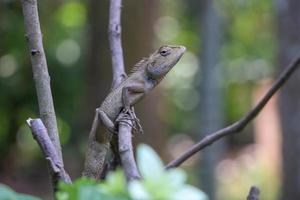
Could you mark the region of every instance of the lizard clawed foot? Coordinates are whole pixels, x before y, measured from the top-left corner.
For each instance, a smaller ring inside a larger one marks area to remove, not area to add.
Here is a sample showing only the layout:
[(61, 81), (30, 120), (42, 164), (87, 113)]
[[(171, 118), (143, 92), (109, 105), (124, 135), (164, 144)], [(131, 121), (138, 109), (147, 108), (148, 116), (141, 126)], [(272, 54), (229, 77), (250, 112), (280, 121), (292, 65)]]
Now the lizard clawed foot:
[[(141, 127), (140, 121), (136, 116), (133, 110), (129, 108), (124, 108), (116, 120), (116, 122), (122, 122), (126, 123), (132, 127), (134, 133), (141, 133), (142, 135), (143, 131), (142, 126)], [(129, 120), (133, 123), (128, 123), (127, 119), (128, 120)]]

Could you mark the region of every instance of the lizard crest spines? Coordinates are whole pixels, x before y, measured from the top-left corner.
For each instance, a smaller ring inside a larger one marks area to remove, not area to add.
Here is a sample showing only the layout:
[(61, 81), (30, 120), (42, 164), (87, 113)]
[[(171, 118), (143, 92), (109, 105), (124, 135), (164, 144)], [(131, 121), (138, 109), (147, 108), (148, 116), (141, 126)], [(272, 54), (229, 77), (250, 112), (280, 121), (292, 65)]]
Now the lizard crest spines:
[(141, 67), (142, 67), (147, 63), (149, 59), (145, 57), (144, 58), (134, 65), (131, 70), (130, 73), (133, 73), (141, 69)]

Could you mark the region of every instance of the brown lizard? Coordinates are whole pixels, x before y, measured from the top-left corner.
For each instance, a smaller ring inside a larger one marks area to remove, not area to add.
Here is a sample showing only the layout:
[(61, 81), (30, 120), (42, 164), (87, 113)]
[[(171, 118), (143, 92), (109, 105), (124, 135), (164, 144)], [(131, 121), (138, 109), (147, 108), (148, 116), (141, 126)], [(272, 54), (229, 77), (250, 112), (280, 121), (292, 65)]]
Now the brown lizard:
[(131, 109), (132, 106), (138, 102), (160, 82), (179, 60), (185, 51), (187, 49), (183, 46), (170, 45), (166, 45), (161, 47), (147, 58), (145, 58), (139, 62), (133, 67), (132, 72), (122, 83), (110, 92), (103, 102), (100, 107), (96, 109), (96, 113), (91, 132), (89, 137), (88, 148), (86, 155), (86, 159), (83, 174), (85, 176), (97, 179), (102, 171), (112, 134), (104, 134), (103, 132), (97, 131), (98, 122), (100, 121), (102, 125), (102, 129), (106, 129), (111, 133), (117, 133), (117, 119), (121, 111), (124, 113), (128, 113), (131, 118), (138, 124), (138, 122), (134, 114)]

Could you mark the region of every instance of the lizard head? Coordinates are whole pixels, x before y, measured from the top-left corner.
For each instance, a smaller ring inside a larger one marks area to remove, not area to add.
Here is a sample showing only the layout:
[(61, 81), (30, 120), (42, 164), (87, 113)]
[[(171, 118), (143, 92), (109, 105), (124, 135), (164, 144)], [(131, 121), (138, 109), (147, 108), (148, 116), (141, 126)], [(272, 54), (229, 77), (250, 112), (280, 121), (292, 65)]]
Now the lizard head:
[(147, 72), (150, 77), (155, 80), (159, 80), (163, 78), (172, 68), (179, 60), (182, 56), (184, 53), (186, 49), (184, 46), (169, 45), (165, 45), (161, 47), (148, 58), (149, 63), (147, 66)]

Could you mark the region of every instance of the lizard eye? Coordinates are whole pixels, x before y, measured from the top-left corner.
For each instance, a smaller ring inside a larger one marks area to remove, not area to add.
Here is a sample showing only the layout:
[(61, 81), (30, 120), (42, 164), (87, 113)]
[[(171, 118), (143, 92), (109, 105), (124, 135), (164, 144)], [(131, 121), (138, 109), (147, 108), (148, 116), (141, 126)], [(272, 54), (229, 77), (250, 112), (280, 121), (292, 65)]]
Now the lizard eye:
[(170, 54), (171, 52), (168, 50), (162, 50), (159, 52), (161, 56), (166, 56)]

